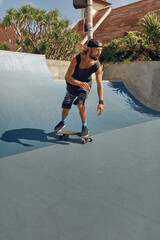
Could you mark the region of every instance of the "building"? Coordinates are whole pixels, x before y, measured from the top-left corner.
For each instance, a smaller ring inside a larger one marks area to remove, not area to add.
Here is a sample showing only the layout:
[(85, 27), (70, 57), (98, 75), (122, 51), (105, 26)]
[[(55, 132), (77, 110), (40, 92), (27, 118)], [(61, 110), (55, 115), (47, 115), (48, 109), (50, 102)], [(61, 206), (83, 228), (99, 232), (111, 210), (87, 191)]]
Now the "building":
[(7, 42), (9, 46), (9, 50), (16, 51), (16, 35), (12, 27), (8, 27), (7, 30), (7, 32), (5, 32), (4, 28), (1, 27), (1, 24), (0, 27), (0, 43), (6, 42), (6, 44)]
[[(112, 8), (109, 3), (104, 0), (93, 0), (93, 35), (94, 37), (102, 40), (104, 44), (111, 41), (113, 39), (117, 38), (124, 37), (124, 34), (128, 31), (132, 31), (141, 30), (141, 28), (139, 24), (144, 16), (150, 13), (156, 12), (156, 13), (160, 12), (160, 0), (143, 0), (121, 7), (113, 9)], [(86, 42), (88, 37), (86, 32), (85, 31), (85, 26), (86, 18), (85, 9), (81, 9), (81, 20), (76, 24), (74, 28), (82, 37), (82, 45)]]

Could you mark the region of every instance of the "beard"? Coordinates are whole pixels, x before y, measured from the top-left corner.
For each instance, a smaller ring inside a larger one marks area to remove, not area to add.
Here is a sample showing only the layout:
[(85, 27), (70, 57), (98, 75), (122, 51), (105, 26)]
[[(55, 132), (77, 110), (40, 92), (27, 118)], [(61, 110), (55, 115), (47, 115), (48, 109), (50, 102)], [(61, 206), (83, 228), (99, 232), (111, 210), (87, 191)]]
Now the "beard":
[(91, 52), (89, 56), (92, 60), (96, 60), (94, 61), (98, 60), (98, 57), (93, 56), (92, 57)]

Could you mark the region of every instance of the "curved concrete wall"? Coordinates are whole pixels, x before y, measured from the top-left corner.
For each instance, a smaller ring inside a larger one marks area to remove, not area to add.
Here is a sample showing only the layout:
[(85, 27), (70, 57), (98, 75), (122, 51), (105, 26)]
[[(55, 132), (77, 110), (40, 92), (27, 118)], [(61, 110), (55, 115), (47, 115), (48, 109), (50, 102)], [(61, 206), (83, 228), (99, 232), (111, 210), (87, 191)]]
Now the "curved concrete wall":
[[(160, 62), (136, 62), (138, 63), (115, 64), (103, 67), (103, 80), (116, 81), (122, 81), (131, 94), (142, 103), (147, 106), (156, 111), (160, 111)], [(48, 60), (47, 58), (47, 62), (51, 75), (54, 80), (65, 80), (65, 75), (71, 61)], [(95, 80), (95, 76), (93, 76), (93, 80)]]
[(117, 64), (106, 66), (103, 69), (103, 80), (116, 81), (123, 81), (126, 87), (132, 95), (140, 101), (140, 102), (154, 110), (159, 111), (160, 111), (160, 62), (136, 62), (138, 63)]

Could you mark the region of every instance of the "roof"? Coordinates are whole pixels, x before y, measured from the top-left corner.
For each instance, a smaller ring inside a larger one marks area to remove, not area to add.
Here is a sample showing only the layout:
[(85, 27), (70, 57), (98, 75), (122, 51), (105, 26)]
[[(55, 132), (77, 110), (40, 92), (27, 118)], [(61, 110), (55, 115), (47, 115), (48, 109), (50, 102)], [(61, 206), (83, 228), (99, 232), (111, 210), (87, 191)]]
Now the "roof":
[(112, 5), (111, 3), (107, 2), (105, 1), (107, 0), (94, 0), (94, 2), (95, 2), (105, 5), (105, 6)]
[[(160, 12), (160, 1), (158, 0), (143, 0), (141, 1), (113, 9), (112, 10), (104, 20), (98, 27), (94, 32), (93, 35), (94, 37), (102, 40), (103, 44), (104, 44), (112, 40), (117, 38), (124, 37), (124, 33), (128, 31), (132, 31), (141, 30), (141, 28), (139, 24), (144, 16), (150, 13), (155, 12)], [(104, 15), (109, 8), (104, 8), (104, 9), (97, 11), (93, 18), (93, 27), (97, 24)], [(83, 33), (83, 20), (79, 21), (75, 27), (74, 27), (82, 37), (84, 40), (84, 38), (86, 34)]]

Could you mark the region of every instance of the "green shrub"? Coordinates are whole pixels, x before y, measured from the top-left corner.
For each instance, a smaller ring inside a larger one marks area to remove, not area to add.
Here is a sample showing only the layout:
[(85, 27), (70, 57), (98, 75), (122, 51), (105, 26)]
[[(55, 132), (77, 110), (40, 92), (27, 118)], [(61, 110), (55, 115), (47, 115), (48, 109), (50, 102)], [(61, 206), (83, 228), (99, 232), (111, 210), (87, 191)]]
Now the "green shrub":
[(0, 50), (9, 50), (9, 44), (5, 42), (1, 42), (3, 43), (0, 43)]
[(104, 45), (102, 53), (100, 59), (100, 61), (108, 64), (117, 63), (122, 63), (140, 61), (160, 61), (160, 17), (154, 13), (155, 14), (150, 14), (146, 16), (141, 20), (143, 21), (139, 24), (142, 26), (142, 32), (134, 31), (128, 31), (124, 37), (119, 39), (115, 39), (105, 45)]

